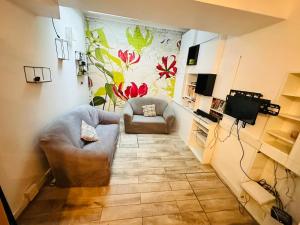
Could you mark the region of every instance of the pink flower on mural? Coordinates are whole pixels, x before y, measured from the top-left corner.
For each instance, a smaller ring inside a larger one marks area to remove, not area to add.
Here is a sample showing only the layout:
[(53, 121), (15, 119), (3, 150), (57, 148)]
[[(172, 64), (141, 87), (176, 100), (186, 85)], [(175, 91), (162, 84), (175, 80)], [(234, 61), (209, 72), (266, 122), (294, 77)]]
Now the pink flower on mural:
[(162, 63), (157, 65), (156, 68), (159, 72), (160, 79), (161, 78), (165, 76), (165, 79), (167, 79), (173, 76), (173, 77), (175, 76), (177, 72), (176, 61), (176, 56), (174, 55), (170, 55), (172, 56), (163, 56), (162, 59)]
[(141, 55), (137, 54), (137, 57), (134, 51), (131, 53), (127, 50), (124, 51), (124, 52), (121, 50), (118, 51), (118, 56), (125, 64), (127, 69), (128, 69), (130, 65), (138, 63), (140, 60), (140, 56)]
[(113, 86), (113, 90), (116, 96), (125, 101), (126, 101), (131, 98), (140, 97), (141, 97), (145, 96), (148, 92), (148, 87), (146, 83), (142, 83), (139, 87), (133, 82), (131, 82), (131, 85), (126, 88), (124, 92), (123, 91), (123, 84), (125, 83), (120, 83), (118, 87), (115, 85)]

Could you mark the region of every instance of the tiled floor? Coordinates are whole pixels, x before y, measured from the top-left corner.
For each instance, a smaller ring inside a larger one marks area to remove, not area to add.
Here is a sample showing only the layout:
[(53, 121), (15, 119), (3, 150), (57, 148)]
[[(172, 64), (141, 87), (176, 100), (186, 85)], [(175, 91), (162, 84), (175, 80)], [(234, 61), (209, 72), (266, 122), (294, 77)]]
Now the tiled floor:
[(239, 211), (239, 204), (227, 188), (216, 175), (210, 166), (200, 164), (178, 136), (174, 135), (131, 135), (121, 134), (118, 149), (115, 156), (112, 175), (110, 185), (105, 187), (85, 188), (61, 188), (46, 186), (20, 217), (19, 224), (42, 225), (48, 224), (55, 225), (61, 224), (66, 225), (86, 224), (117, 225), (224, 225), (256, 224), (246, 212), (242, 215)]

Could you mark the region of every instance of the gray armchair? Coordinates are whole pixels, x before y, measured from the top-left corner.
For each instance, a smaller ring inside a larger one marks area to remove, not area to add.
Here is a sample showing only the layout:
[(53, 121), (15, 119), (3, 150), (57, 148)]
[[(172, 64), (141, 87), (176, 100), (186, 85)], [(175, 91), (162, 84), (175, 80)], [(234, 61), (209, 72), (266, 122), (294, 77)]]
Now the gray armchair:
[[(173, 124), (175, 119), (175, 115), (173, 110), (171, 106), (165, 101), (161, 99), (155, 98), (145, 97), (140, 98), (135, 98), (129, 99), (124, 109), (124, 117), (125, 133), (134, 133), (136, 134), (141, 133), (170, 133)], [(142, 106), (151, 104), (155, 104), (156, 111), (157, 117), (144, 117), (143, 114)]]
[[(39, 144), (41, 148), (45, 153), (54, 176), (56, 180), (56, 184), (63, 187), (78, 186), (95, 186), (108, 185), (111, 172), (111, 166), (118, 139), (119, 131), (119, 124), (120, 116), (115, 113), (102, 111), (88, 105), (84, 105), (73, 110), (58, 118), (44, 129), (40, 137)], [(86, 143), (80, 139), (81, 129), (81, 122), (82, 120), (95, 127), (98, 136), (100, 140), (96, 142)]]

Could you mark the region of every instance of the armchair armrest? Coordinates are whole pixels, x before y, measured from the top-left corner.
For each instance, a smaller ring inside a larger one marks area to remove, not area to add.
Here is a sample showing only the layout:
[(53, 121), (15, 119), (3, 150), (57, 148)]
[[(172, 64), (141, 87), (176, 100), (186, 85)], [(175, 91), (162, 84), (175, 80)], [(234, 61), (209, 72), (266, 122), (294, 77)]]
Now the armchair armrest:
[(163, 114), (163, 116), (167, 123), (169, 128), (171, 127), (175, 119), (175, 114), (170, 104), (169, 104), (166, 108)]
[(112, 112), (108, 112), (103, 110), (99, 110), (99, 123), (102, 124), (119, 124), (120, 120), (120, 114), (118, 113)]
[(124, 122), (127, 123), (131, 123), (131, 122), (133, 118), (133, 111), (131, 106), (128, 102), (125, 106), (123, 115), (124, 117)]

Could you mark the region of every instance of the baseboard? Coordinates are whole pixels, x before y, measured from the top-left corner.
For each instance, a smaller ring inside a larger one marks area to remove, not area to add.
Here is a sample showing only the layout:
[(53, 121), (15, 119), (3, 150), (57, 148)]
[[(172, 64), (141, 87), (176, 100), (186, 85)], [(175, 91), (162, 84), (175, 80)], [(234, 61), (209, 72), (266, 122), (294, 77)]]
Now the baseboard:
[(49, 168), (39, 180), (32, 184), (24, 191), (24, 195), (22, 201), (19, 206), (13, 213), (14, 217), (17, 219), (21, 214), (27, 206), (34, 198), (38, 193), (45, 183), (50, 175), (51, 169)]

